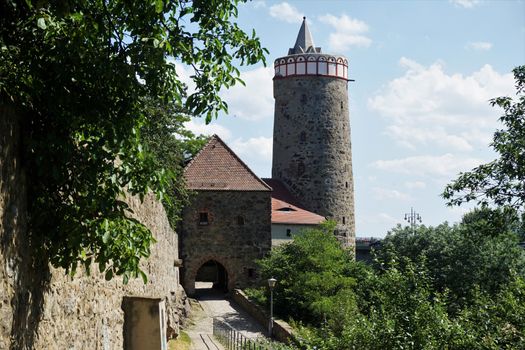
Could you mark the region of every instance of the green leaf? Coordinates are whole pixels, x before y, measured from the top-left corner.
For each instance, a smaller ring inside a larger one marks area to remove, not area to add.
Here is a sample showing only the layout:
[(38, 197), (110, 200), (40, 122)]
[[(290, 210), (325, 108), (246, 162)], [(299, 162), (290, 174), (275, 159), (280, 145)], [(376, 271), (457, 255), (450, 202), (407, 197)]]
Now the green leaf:
[(156, 0), (155, 3), (155, 8), (157, 13), (161, 13), (162, 12), (164, 7), (164, 3), (163, 0)]
[(44, 18), (40, 17), (37, 21), (37, 25), (40, 29), (45, 30), (47, 28), (46, 23)]
[(138, 271), (142, 279), (144, 284), (147, 284), (148, 280), (147, 275), (141, 270)]
[(107, 244), (111, 235), (111, 232), (109, 230), (105, 230), (102, 238), (103, 243)]

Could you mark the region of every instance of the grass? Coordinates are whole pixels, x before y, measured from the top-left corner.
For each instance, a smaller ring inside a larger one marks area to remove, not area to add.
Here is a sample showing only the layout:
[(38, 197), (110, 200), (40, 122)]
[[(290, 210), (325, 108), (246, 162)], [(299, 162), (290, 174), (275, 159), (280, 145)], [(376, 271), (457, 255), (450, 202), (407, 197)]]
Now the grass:
[(179, 335), (176, 339), (173, 339), (168, 342), (168, 350), (190, 350), (191, 340), (187, 333), (181, 331)]

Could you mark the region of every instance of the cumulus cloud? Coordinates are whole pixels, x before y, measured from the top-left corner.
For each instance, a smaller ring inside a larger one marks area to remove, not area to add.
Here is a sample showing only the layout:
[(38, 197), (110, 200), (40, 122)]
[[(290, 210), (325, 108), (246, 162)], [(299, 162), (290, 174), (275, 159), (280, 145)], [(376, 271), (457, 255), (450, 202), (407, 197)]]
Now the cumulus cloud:
[(404, 184), (405, 187), (409, 189), (422, 189), (426, 188), (426, 183), (422, 181), (406, 181)]
[(373, 193), (375, 198), (379, 200), (390, 200), (403, 201), (412, 200), (411, 196), (405, 193), (392, 189), (388, 189), (380, 187), (373, 187), (372, 190)]
[(253, 137), (245, 140), (241, 138), (234, 140), (230, 145), (234, 152), (243, 158), (242, 156), (249, 158), (259, 158), (265, 161), (271, 161), (272, 157), (272, 148), (273, 146), (271, 137)]
[(472, 8), (480, 3), (480, 1), (478, 0), (449, 0), (449, 2), (453, 4), (457, 7), (470, 8)]
[(368, 99), (368, 107), (385, 118), (387, 125), (384, 133), (404, 147), (415, 149), (421, 146), (426, 146), (447, 151), (468, 152), (477, 147), (486, 147), (494, 131), (498, 126), (497, 120), (500, 112), (488, 103), (489, 99), (499, 96), (513, 94), (514, 87), (512, 74), (500, 74), (487, 64), (469, 75), (445, 73), (443, 63), (437, 62), (427, 67), (407, 58), (402, 57), (399, 64), (405, 69), (404, 75), (389, 82), (374, 96)]
[(257, 0), (259, 1), (254, 1), (252, 2), (252, 6), (257, 9), (261, 8), (265, 8), (266, 6), (266, 2), (262, 0)]
[(194, 71), (192, 67), (183, 64), (183, 63), (176, 61), (172, 58), (171, 58), (167, 60), (174, 65), (176, 73), (180, 81), (182, 81), (186, 86), (188, 95), (192, 94), (195, 90), (195, 84), (192, 78), (191, 77), (194, 73)]
[(241, 73), (241, 79), (245, 82), (246, 86), (238, 84), (231, 88), (222, 92), (221, 97), (227, 102), (230, 116), (235, 116), (247, 120), (259, 120), (273, 117), (274, 100), (273, 99), (273, 68), (269, 67), (262, 67)]
[(380, 222), (390, 225), (393, 225), (399, 222), (399, 219), (397, 219), (394, 217), (386, 213), (382, 212), (383, 213), (379, 213), (375, 219), (377, 220), (378, 218)]
[(225, 127), (219, 124), (215, 123), (211, 123), (206, 125), (205, 122), (198, 119), (193, 119), (185, 123), (185, 127), (189, 130), (198, 135), (201, 134), (209, 136), (216, 134), (220, 137), (225, 141), (229, 140), (231, 137), (231, 131)]
[(454, 177), (460, 172), (468, 171), (484, 162), (484, 160), (473, 157), (464, 157), (448, 153), (446, 154), (437, 156), (429, 155), (414, 156), (403, 158), (388, 160), (378, 160), (371, 163), (372, 167), (382, 171), (417, 176), (428, 176), (444, 178), (448, 179)]
[(336, 31), (329, 35), (329, 45), (331, 49), (337, 52), (347, 51), (351, 46), (365, 47), (369, 47), (372, 41), (366, 34), (369, 29), (368, 25), (364, 22), (360, 20), (352, 18), (345, 14), (338, 17), (331, 14), (327, 14), (319, 17), (320, 21), (333, 27)]
[(275, 18), (285, 22), (292, 23), (301, 23), (304, 14), (295, 7), (286, 2), (281, 3), (270, 6), (269, 11), (270, 15)]
[(492, 43), (488, 42), (469, 42), (466, 46), (467, 49), (475, 50), (480, 51), (487, 51), (491, 49), (493, 45)]

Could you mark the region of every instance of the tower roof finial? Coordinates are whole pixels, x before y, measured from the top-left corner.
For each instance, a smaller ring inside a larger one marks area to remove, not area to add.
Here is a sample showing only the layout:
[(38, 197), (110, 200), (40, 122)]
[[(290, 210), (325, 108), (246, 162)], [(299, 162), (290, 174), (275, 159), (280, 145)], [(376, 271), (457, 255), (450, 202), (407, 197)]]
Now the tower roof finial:
[(303, 15), (303, 21), (296, 40), (294, 47), (289, 49), (288, 55), (304, 53), (318, 53), (322, 52), (320, 48), (316, 48), (311, 34), (306, 21), (306, 17)]

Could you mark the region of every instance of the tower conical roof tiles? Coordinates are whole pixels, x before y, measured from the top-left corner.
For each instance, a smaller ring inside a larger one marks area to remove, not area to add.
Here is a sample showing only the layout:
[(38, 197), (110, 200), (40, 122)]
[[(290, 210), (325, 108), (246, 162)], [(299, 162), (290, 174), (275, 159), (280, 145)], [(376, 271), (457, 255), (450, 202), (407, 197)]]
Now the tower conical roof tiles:
[(294, 47), (289, 49), (288, 55), (306, 53), (320, 53), (322, 49), (316, 48), (313, 39), (306, 21), (306, 17), (303, 17), (303, 21), (296, 40)]

